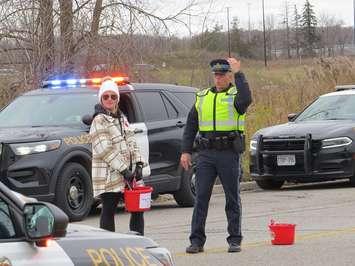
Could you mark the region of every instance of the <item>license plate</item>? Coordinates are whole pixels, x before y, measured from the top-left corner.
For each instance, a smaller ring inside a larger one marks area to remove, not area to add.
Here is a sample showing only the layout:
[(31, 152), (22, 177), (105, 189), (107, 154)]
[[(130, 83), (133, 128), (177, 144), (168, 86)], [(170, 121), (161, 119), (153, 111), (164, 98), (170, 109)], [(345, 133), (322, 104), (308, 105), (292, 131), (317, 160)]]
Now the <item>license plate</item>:
[(296, 160), (295, 155), (277, 155), (277, 165), (280, 166), (292, 166), (296, 164)]

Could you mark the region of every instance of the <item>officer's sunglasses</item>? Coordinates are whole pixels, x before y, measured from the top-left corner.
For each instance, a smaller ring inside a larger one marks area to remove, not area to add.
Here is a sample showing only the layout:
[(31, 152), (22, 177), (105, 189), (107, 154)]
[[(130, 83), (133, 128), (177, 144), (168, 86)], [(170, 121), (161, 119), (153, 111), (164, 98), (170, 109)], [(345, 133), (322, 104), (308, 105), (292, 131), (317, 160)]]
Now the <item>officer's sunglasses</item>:
[(115, 100), (119, 99), (118, 98), (116, 94), (106, 94), (102, 96), (102, 99), (106, 101), (110, 98), (115, 101)]

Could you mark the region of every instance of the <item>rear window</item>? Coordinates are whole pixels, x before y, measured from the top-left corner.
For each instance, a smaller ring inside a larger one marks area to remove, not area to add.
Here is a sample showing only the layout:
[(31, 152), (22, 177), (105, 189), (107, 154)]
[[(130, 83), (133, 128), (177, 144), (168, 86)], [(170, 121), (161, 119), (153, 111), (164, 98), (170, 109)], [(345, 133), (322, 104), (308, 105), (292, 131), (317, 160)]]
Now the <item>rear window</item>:
[(136, 92), (136, 95), (140, 103), (145, 119), (147, 122), (168, 120), (168, 116), (165, 104), (164, 103), (161, 94), (158, 92), (151, 91), (147, 92)]
[(194, 105), (195, 101), (195, 93), (189, 92), (173, 92), (174, 96), (175, 96), (185, 105), (189, 108), (190, 108)]

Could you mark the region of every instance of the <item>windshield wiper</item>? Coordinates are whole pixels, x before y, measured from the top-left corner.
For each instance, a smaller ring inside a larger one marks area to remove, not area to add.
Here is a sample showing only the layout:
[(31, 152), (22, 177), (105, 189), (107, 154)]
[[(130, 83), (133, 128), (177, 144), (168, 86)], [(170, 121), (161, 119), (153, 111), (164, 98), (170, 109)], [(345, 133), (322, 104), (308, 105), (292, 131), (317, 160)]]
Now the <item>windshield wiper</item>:
[(327, 118), (323, 120), (353, 120), (349, 118), (339, 118), (333, 117), (331, 118)]

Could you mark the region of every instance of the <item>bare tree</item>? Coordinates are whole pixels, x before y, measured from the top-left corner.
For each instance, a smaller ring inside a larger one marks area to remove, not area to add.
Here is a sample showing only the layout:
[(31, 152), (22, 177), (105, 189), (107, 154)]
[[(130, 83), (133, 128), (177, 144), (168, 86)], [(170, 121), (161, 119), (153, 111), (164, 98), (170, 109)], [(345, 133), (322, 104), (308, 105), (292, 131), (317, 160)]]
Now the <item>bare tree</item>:
[(60, 12), (60, 31), (61, 47), (60, 52), (61, 50), (60, 56), (61, 68), (65, 71), (74, 69), (73, 55), (74, 57), (74, 39), (73, 16), (73, 2), (66, 0), (59, 0)]
[(336, 55), (334, 49), (336, 48), (337, 40), (339, 40), (339, 36), (341, 33), (340, 29), (344, 23), (340, 20), (337, 20), (334, 16), (327, 14), (323, 13), (320, 17), (319, 22), (319, 27), (318, 29), (320, 33), (320, 47), (322, 52), (321, 52), (323, 56), (332, 56)]
[(156, 15), (156, 11), (148, 0), (29, 0), (25, 1), (19, 0), (1, 1), (0, 10), (0, 63), (5, 61), (9, 63), (24, 66), (25, 79), (40, 80), (52, 73), (69, 72), (86, 69), (90, 70), (95, 64), (105, 62), (111, 65), (118, 65), (131, 64), (155, 49), (163, 46), (158, 42), (167, 41), (159, 35), (169, 35), (167, 22), (181, 23), (180, 18), (189, 7), (193, 5), (195, 0), (191, 0), (188, 5), (172, 14), (160, 16)]
[(39, 29), (40, 33), (38, 36), (38, 45), (35, 51), (35, 55), (34, 59), (39, 58), (44, 62), (38, 62), (37, 66), (39, 67), (37, 73), (42, 73), (46, 75), (47, 74), (53, 71), (54, 62), (55, 54), (54, 52), (55, 48), (54, 41), (55, 43), (54, 36), (53, 13), (53, 0), (39, 0), (39, 12), (38, 17)]

